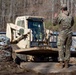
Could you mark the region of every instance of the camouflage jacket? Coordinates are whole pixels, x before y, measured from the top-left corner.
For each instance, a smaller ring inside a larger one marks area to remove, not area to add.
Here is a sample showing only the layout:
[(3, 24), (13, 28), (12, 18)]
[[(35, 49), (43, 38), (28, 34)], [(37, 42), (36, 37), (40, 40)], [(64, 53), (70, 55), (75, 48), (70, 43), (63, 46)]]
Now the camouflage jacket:
[(71, 29), (74, 23), (74, 19), (73, 18), (68, 12), (69, 11), (65, 11), (63, 14), (62, 12), (57, 16), (59, 17), (54, 18), (53, 23), (53, 25), (57, 25), (58, 23), (59, 27), (59, 31), (61, 31), (65, 30), (63, 31), (67, 30), (71, 31)]

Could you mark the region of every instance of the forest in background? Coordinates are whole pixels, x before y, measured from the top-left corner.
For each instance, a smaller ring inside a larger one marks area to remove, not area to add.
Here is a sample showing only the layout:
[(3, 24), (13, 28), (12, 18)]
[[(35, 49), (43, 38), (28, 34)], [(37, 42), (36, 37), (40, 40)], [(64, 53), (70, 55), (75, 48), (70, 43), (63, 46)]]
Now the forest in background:
[[(0, 0), (0, 31), (5, 31), (6, 29), (6, 25), (9, 21), (10, 22), (14, 23), (17, 16), (31, 15), (32, 16), (41, 16), (45, 18), (45, 22), (46, 28), (48, 28), (54, 30), (58, 30), (59, 27), (58, 26), (54, 27), (52, 25), (53, 17), (56, 12), (58, 12), (59, 14), (60, 6), (64, 3), (66, 3), (68, 8), (68, 12), (69, 10), (70, 12), (73, 16), (76, 16), (76, 0)], [(76, 26), (74, 24), (73, 31), (75, 31), (76, 30)]]

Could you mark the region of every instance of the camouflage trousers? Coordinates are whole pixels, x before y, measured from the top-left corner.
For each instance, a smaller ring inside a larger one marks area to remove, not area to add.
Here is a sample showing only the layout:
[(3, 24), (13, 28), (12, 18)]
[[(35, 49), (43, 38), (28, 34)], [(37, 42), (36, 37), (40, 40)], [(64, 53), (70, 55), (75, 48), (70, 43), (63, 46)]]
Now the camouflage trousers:
[(63, 31), (62, 31), (59, 33), (57, 45), (59, 50), (59, 61), (64, 61), (68, 60), (69, 62), (70, 58), (70, 49), (72, 42), (72, 33), (67, 32)]

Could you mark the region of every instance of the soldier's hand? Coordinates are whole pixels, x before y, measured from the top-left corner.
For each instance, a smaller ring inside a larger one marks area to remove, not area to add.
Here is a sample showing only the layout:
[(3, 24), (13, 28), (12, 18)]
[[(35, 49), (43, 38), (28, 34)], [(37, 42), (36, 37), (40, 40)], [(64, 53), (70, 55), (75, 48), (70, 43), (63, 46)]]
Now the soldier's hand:
[(56, 12), (54, 15), (54, 17), (55, 19), (58, 15)]

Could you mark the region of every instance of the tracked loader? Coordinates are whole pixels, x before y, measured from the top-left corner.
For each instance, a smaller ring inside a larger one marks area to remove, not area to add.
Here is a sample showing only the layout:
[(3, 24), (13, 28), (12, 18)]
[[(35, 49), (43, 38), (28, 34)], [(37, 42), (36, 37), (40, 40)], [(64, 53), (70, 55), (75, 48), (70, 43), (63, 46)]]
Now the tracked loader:
[(52, 32), (48, 30), (45, 29), (44, 20), (44, 18), (43, 17), (35, 16), (19, 16), (21, 17), (17, 17), (15, 23), (16, 24), (11, 23), (7, 23), (6, 36), (9, 38), (12, 45), (13, 50), (12, 51), (12, 56), (14, 61), (18, 60), (17, 61), (19, 62), (20, 60), (27, 61), (49, 61), (52, 59), (50, 58), (57, 57), (58, 55), (58, 49), (57, 49), (55, 44), (54, 43), (53, 41), (52, 43), (52, 38), (51, 36)]

